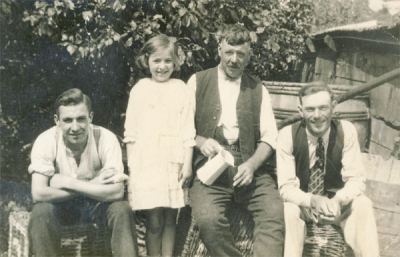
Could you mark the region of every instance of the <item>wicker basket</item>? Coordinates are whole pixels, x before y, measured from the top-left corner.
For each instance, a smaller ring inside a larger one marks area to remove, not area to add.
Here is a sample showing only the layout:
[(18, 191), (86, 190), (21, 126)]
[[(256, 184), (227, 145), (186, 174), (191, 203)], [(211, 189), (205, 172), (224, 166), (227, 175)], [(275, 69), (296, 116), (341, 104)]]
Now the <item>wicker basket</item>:
[(321, 225), (310, 222), (311, 223), (307, 223), (307, 235), (305, 241), (303, 252), (303, 257), (320, 257), (324, 256), (337, 257), (342, 257), (351, 256), (351, 248), (346, 244), (344, 240), (343, 233), (340, 227), (335, 225)]
[[(107, 228), (98, 227), (96, 224), (86, 224), (84, 225), (62, 226), (62, 236), (61, 247), (63, 256), (112, 256), (110, 242), (110, 237)], [(30, 214), (29, 212), (24, 211), (22, 212), (14, 212), (10, 213), (9, 222), (10, 224), (9, 239), (8, 257), (17, 256), (26, 257), (30, 256), (30, 252), (28, 234), (28, 226)]]
[(9, 218), (10, 229), (9, 230), (9, 240), (8, 257), (15, 257), (13, 256), (22, 257), (29, 257), (29, 246), (28, 233), (27, 229), (29, 220), (29, 212), (11, 212)]
[[(346, 244), (340, 227), (333, 225), (318, 225), (311, 223), (307, 223), (307, 236), (305, 242), (303, 256), (310, 257), (324, 257), (322, 256), (343, 257), (352, 256), (351, 248)], [(185, 207), (180, 214), (178, 222), (176, 242), (175, 252), (174, 256), (191, 257), (204, 256), (202, 257), (210, 256), (207, 250), (199, 237), (200, 233), (199, 228), (196, 224), (194, 219), (191, 214), (191, 208)], [(242, 254), (242, 256), (252, 256), (253, 237), (254, 225), (251, 215), (247, 212), (239, 208), (234, 208), (228, 217), (231, 225), (231, 230), (236, 241), (236, 246)]]
[[(92, 223), (92, 224), (65, 226), (62, 227), (62, 238), (61, 242), (62, 254), (64, 256), (112, 256), (109, 231), (105, 228)], [(14, 212), (10, 213), (9, 220), (10, 225), (8, 257), (26, 257), (30, 256), (30, 252), (28, 234), (28, 226), (30, 213), (25, 211), (20, 212)], [(144, 220), (139, 218), (136, 226), (138, 237), (139, 252), (141, 256), (145, 256), (146, 254), (144, 235), (145, 235)]]

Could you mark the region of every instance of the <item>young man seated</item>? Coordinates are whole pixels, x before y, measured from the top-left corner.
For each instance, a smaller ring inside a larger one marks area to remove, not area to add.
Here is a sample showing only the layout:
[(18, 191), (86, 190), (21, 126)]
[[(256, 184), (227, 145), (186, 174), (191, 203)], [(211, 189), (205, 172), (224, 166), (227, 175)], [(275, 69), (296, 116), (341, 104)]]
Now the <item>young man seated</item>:
[(32, 175), (32, 195), (35, 202), (29, 222), (29, 233), (34, 256), (61, 256), (61, 225), (73, 224), (89, 221), (102, 222), (112, 231), (111, 238), (111, 245), (114, 256), (138, 256), (138, 251), (134, 216), (128, 203), (122, 200), (124, 192), (124, 179), (121, 149), (118, 141), (114, 134), (103, 128), (91, 125), (93, 116), (90, 99), (78, 89), (71, 89), (58, 96), (55, 105), (56, 113), (54, 117), (56, 125), (41, 134), (37, 139), (33, 146), (29, 171)]
[(333, 93), (327, 85), (321, 84), (313, 84), (304, 87), (299, 91), (300, 102), (299, 111), (303, 119), (297, 123), (286, 127), (281, 130), (278, 137), (277, 156), (278, 182), (280, 193), (284, 203), (285, 224), (286, 228), (284, 256), (291, 257), (302, 256), (306, 227), (305, 222), (311, 221), (316, 223), (340, 225), (343, 231), (345, 240), (352, 248), (356, 256), (373, 257), (379, 256), (379, 250), (376, 226), (371, 201), (363, 194), (365, 189), (365, 177), (356, 128), (350, 122), (342, 120), (338, 121), (331, 118), (337, 102), (333, 100)]

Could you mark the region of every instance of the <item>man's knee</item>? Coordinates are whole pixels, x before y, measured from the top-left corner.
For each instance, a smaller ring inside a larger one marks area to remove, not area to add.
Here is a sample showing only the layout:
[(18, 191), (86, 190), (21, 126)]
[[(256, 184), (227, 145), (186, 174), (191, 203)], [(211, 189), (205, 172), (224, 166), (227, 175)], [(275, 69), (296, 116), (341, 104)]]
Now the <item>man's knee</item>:
[(357, 219), (357, 220), (361, 219), (365, 219), (366, 216), (371, 217), (373, 214), (373, 204), (371, 200), (367, 197), (364, 195), (360, 195), (353, 200), (349, 206), (345, 207), (342, 211), (342, 212), (347, 213), (346, 210), (350, 209), (351, 215)]
[(277, 201), (272, 204), (270, 204), (268, 208), (269, 208), (269, 212), (271, 213), (271, 217), (278, 220), (284, 220), (284, 206), (282, 202), (283, 201)]
[(229, 226), (228, 220), (226, 216), (222, 213), (218, 212), (214, 206), (208, 205), (208, 206), (203, 208), (198, 206), (194, 208), (193, 209), (193, 214), (197, 225), (199, 226), (200, 230), (204, 231), (210, 229), (215, 230), (213, 231), (217, 232), (225, 226)]
[(56, 214), (56, 207), (51, 203), (38, 203), (34, 205), (34, 206), (31, 213), (30, 218), (33, 222), (32, 225), (41, 224), (45, 224), (49, 223), (50, 220), (53, 220), (57, 219)]
[(365, 195), (361, 195), (357, 197), (352, 201), (351, 205), (352, 210), (366, 210), (371, 209), (372, 211), (373, 204), (371, 200), (367, 197)]
[(119, 223), (120, 222), (130, 222), (128, 223), (134, 222), (134, 217), (133, 212), (130, 207), (128, 202), (126, 201), (118, 201), (110, 204), (107, 210), (107, 218), (109, 222), (109, 223), (115, 221)]
[(292, 219), (297, 219), (301, 217), (301, 210), (299, 206), (293, 203), (289, 202), (284, 202), (284, 214), (285, 220)]
[(54, 240), (59, 237), (60, 222), (56, 214), (56, 208), (53, 204), (49, 203), (39, 203), (35, 204), (32, 210), (28, 227), (28, 229), (30, 236), (33, 240), (34, 243), (42, 243), (45, 241), (49, 241), (50, 239)]

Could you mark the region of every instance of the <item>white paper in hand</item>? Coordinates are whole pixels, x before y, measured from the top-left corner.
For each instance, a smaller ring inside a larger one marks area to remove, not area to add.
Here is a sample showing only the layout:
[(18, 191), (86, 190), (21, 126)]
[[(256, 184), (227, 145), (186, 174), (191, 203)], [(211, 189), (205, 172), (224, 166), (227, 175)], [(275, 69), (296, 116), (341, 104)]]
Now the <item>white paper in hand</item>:
[(234, 166), (234, 159), (231, 153), (225, 150), (226, 149), (221, 149), (217, 155), (213, 158), (209, 160), (208, 161), (204, 166), (197, 171), (197, 175), (201, 182), (202, 182), (207, 185), (211, 185), (222, 173), (224, 170), (230, 166)]

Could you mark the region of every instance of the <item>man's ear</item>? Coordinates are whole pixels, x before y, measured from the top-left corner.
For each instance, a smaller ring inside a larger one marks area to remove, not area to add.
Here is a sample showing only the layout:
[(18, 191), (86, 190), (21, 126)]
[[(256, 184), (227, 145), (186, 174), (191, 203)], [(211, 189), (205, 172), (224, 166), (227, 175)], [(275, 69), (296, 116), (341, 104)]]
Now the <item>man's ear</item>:
[(59, 126), (59, 118), (57, 114), (54, 114), (54, 120), (56, 125)]
[(332, 103), (332, 110), (334, 110), (338, 103), (336, 100), (333, 100)]
[(300, 105), (298, 105), (298, 111), (301, 117), (304, 118), (303, 109), (302, 111), (302, 106)]
[(93, 123), (92, 122), (94, 116), (94, 112), (92, 110), (89, 114), (89, 123)]
[(249, 63), (251, 58), (253, 55), (253, 50), (254, 49), (250, 48), (247, 58), (247, 63)]

